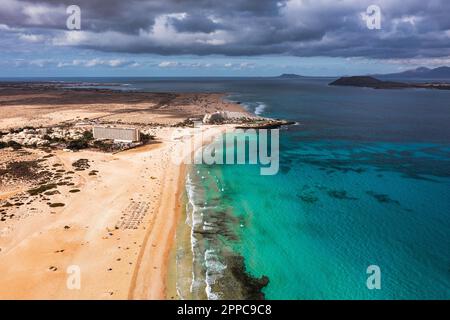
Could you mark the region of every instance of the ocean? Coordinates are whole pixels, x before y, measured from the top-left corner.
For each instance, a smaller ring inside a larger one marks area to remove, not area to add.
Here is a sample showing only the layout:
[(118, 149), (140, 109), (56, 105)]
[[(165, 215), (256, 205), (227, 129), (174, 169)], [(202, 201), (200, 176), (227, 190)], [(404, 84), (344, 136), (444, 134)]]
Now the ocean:
[[(362, 88), (327, 86), (333, 79), (321, 78), (290, 79), (252, 78), (105, 78), (101, 79), (69, 79), (73, 81), (120, 83), (128, 90), (187, 92), (226, 92), (229, 100), (237, 101), (258, 115), (294, 121), (298, 123), (280, 130), (280, 171), (274, 176), (262, 176), (258, 165), (195, 165), (189, 169), (186, 181), (186, 226), (189, 248), (178, 247), (179, 268), (189, 266), (192, 271), (179, 270), (179, 292), (183, 297), (216, 299), (229, 298), (306, 299), (450, 299), (450, 91), (422, 89), (380, 90)], [(367, 268), (372, 265), (379, 266), (381, 289), (369, 289)]]
[[(381, 90), (327, 86), (329, 79), (273, 80), (254, 79), (212, 83), (213, 88), (228, 86), (224, 91), (231, 93), (228, 99), (241, 102), (256, 114), (295, 121), (299, 124), (281, 130), (280, 151), (280, 172), (273, 176), (262, 176), (256, 165), (200, 165), (192, 169), (187, 184), (189, 199), (188, 211), (195, 220), (194, 249), (198, 251), (194, 263), (203, 264), (199, 277), (194, 276), (194, 287), (199, 291), (206, 290), (209, 298), (236, 298), (236, 288), (229, 273), (235, 274), (235, 258), (242, 255), (247, 273), (256, 279), (266, 275), (270, 282), (261, 290), (267, 299), (450, 299), (450, 127), (450, 92), (411, 89), (403, 90)], [(381, 274), (381, 289), (369, 290), (366, 284), (369, 265), (379, 266)], [(247, 296), (254, 297), (255, 283), (247, 289)]]

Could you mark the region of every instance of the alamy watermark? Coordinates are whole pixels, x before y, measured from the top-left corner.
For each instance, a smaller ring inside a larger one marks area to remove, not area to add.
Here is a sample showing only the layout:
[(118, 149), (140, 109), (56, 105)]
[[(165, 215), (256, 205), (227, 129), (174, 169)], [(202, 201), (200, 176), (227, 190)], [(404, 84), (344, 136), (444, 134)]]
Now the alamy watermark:
[(369, 290), (373, 290), (375, 289), (380, 290), (381, 288), (381, 270), (379, 266), (377, 265), (371, 265), (367, 267), (366, 273), (369, 275), (366, 282), (366, 285)]
[(225, 130), (213, 127), (207, 127), (200, 125), (193, 129), (182, 129), (174, 130), (172, 136), (172, 140), (184, 140), (183, 148), (182, 148), (171, 153), (172, 162), (176, 164), (205, 164), (209, 165), (218, 164), (243, 164), (260, 165), (260, 175), (274, 175), (278, 173), (279, 169), (279, 129), (229, 129)]
[(380, 30), (381, 28), (381, 8), (377, 5), (370, 5), (366, 10), (366, 12), (362, 14), (362, 19), (365, 20), (367, 28), (370, 30)]
[(79, 6), (77, 5), (71, 5), (66, 8), (66, 13), (69, 15), (66, 21), (66, 27), (70, 30), (80, 30), (81, 28), (81, 10)]
[(81, 268), (77, 265), (71, 265), (67, 267), (66, 272), (68, 274), (66, 282), (66, 287), (70, 290), (80, 290), (81, 288)]

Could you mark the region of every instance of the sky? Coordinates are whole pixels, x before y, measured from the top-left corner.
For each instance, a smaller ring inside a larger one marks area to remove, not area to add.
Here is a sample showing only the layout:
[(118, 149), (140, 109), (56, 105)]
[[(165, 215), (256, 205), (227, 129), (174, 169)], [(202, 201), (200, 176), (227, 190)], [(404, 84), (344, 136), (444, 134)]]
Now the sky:
[[(397, 72), (422, 66), (435, 67), (450, 64), (450, 0), (203, 0), (72, 0), (68, 1), (46, 0), (0, 0), (0, 77), (125, 76), (275, 76), (286, 72), (312, 76), (333, 76)], [(80, 30), (68, 29), (74, 22), (73, 11), (66, 11), (71, 4), (80, 7)], [(378, 15), (374, 8), (380, 12), (379, 26), (374, 21)]]

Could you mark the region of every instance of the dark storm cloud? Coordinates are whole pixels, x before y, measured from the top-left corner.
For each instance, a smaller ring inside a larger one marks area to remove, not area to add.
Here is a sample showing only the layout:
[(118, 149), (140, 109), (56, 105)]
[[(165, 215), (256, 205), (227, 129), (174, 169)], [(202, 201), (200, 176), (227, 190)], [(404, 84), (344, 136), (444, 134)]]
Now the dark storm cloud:
[(174, 26), (177, 31), (182, 32), (192, 32), (211, 33), (217, 30), (222, 29), (226, 29), (226, 25), (221, 23), (217, 23), (205, 16), (200, 14), (189, 14), (183, 20), (173, 18), (169, 19), (170, 23)]
[[(234, 56), (251, 56), (269, 54), (282, 54), (300, 56), (364, 57), (377, 58), (444, 57), (450, 55), (450, 20), (447, 16), (450, 11), (450, 1), (444, 0), (425, 1), (421, 0), (340, 0), (285, 0), (281, 1), (263, 0), (230, 0), (224, 1), (202, 0), (160, 0), (156, 1), (88, 0), (71, 1), (43, 0), (38, 1), (2, 0), (0, 12), (0, 24), (4, 25), (2, 32), (31, 33), (46, 37), (53, 45), (81, 47), (102, 51), (137, 53), (153, 53), (165, 55), (187, 54), (200, 55), (220, 54)], [(65, 29), (65, 6), (76, 3), (82, 8), (82, 30), (75, 35)], [(372, 4), (380, 5), (382, 12), (382, 30), (369, 30), (360, 15)], [(40, 39), (28, 36), (28, 40)]]

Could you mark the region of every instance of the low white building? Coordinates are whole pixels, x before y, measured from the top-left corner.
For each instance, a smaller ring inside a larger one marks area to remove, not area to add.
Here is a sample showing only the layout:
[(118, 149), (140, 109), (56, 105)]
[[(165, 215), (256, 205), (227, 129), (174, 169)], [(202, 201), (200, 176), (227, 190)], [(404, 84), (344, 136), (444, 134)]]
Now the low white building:
[(217, 123), (221, 123), (227, 121), (238, 121), (248, 119), (257, 119), (260, 117), (256, 116), (253, 116), (246, 113), (241, 112), (229, 111), (217, 111), (213, 113), (206, 113), (203, 118), (203, 123), (206, 124)]
[(113, 140), (116, 142), (124, 142), (128, 143), (140, 141), (140, 133), (138, 129), (134, 128), (109, 127), (94, 126), (93, 129), (93, 135), (94, 139), (103, 140)]

